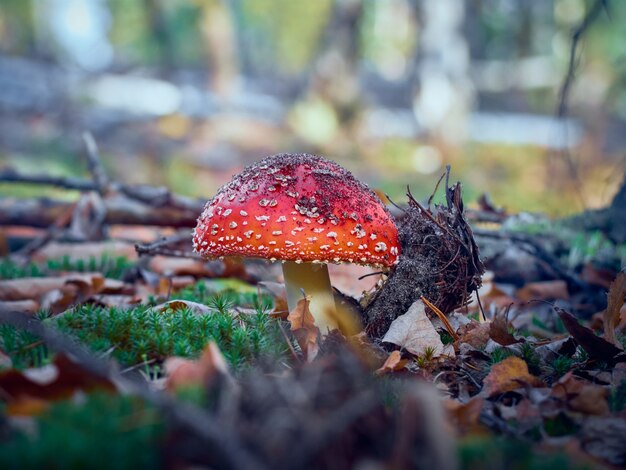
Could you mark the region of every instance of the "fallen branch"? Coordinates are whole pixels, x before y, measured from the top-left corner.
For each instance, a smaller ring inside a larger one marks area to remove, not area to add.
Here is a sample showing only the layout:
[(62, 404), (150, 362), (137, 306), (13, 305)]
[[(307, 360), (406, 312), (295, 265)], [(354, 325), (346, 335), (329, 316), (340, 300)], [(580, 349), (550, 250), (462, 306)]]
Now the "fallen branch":
[(523, 234), (505, 232), (474, 229), (473, 232), (476, 237), (490, 238), (504, 240), (508, 240), (516, 245), (521, 249), (534, 256), (543, 266), (552, 271), (560, 278), (566, 281), (570, 287), (582, 289), (588, 285), (575, 274), (566, 269), (557, 258), (542, 247), (540, 243), (531, 236)]
[[(190, 228), (195, 227), (197, 218), (203, 207), (203, 202), (197, 201), (194, 207), (182, 210), (178, 207), (168, 206), (155, 207), (118, 194), (106, 198), (103, 202), (106, 209), (105, 224), (110, 225), (137, 225), (182, 228), (186, 227)], [(30, 199), (0, 198), (0, 226), (26, 226), (38, 228), (48, 228), (76, 203), (46, 198)]]
[(203, 260), (202, 256), (190, 250), (186, 250), (178, 248), (172, 248), (185, 242), (191, 247), (191, 236), (187, 233), (182, 233), (160, 239), (151, 243), (139, 243), (135, 244), (135, 249), (138, 255), (146, 255), (151, 256), (160, 255)]
[[(165, 187), (161, 187), (145, 185), (129, 185), (117, 182), (112, 182), (108, 185), (110, 193), (120, 193), (132, 199), (155, 208), (162, 208), (167, 207), (200, 213), (204, 205), (204, 201), (175, 194)], [(57, 187), (70, 190), (87, 191), (99, 191), (99, 184), (90, 179), (54, 176), (42, 174), (24, 174), (11, 168), (2, 168), (0, 172), (0, 182), (5, 183), (28, 184)]]

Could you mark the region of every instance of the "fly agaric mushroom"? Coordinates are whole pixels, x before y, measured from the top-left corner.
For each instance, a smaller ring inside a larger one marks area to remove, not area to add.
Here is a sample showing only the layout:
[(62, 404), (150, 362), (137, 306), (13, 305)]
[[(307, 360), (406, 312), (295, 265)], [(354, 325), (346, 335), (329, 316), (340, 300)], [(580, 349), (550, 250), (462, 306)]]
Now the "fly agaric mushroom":
[(194, 250), (207, 258), (229, 256), (255, 257), (283, 261), (283, 271), (290, 310), (294, 310), (303, 290), (310, 298), (310, 309), (320, 330), (337, 325), (332, 318), (335, 306), (326, 263), (348, 262), (381, 267), (390, 267), (396, 263), (399, 253), (398, 231), (390, 215), (381, 201), (366, 185), (358, 181), (350, 172), (333, 162), (316, 156), (304, 154), (280, 154), (269, 157), (248, 167), (220, 189), (201, 214), (193, 235)]

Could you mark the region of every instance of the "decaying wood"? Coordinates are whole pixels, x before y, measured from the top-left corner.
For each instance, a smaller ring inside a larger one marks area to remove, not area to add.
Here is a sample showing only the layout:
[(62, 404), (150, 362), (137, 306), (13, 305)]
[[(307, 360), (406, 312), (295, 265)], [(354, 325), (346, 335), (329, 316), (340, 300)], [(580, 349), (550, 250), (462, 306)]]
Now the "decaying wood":
[[(113, 195), (103, 200), (106, 210), (105, 223), (109, 225), (138, 225), (168, 227), (195, 227), (198, 215), (202, 210), (203, 205), (199, 200), (194, 209), (189, 208), (183, 210), (178, 207), (167, 206), (157, 207), (120, 195)], [(26, 226), (38, 228), (48, 228), (66, 212), (75, 203), (71, 202), (44, 198), (30, 199), (0, 198), (0, 226)]]
[(424, 207), (408, 192), (408, 204), (403, 215), (397, 220), (401, 247), (401, 254), (398, 264), (392, 268), (384, 285), (370, 299), (365, 299), (366, 305), (364, 311), (366, 330), (372, 337), (381, 338), (395, 319), (406, 312), (409, 307), (422, 296), (426, 297), (446, 315), (468, 302), (471, 293), (480, 286), (484, 266), (480, 259), (472, 231), (465, 219), (460, 183), (448, 188), (448, 178), (446, 174), (446, 206), (438, 206), (433, 210)]
[[(199, 212), (203, 209), (204, 201), (175, 194), (165, 187), (142, 185), (128, 185), (118, 182), (110, 182), (109, 187), (109, 192), (124, 195), (129, 199), (138, 201), (155, 208), (167, 207), (185, 211)], [(98, 191), (99, 184), (89, 179), (70, 177), (62, 177), (44, 174), (24, 174), (11, 168), (0, 169), (0, 182), (7, 183), (20, 183), (56, 187), (70, 190), (87, 191)]]

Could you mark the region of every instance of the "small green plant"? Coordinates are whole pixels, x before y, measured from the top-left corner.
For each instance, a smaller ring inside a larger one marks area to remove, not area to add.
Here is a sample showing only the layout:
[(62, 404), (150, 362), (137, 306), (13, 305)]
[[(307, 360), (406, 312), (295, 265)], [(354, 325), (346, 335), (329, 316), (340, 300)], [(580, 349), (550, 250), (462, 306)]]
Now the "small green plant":
[(439, 332), (440, 338), (443, 344), (446, 345), (451, 344), (454, 342), (454, 338), (446, 331), (441, 331), (443, 332)]
[(105, 277), (118, 279), (122, 277), (125, 272), (135, 264), (124, 257), (112, 257), (106, 253), (100, 257), (91, 257), (87, 259), (83, 259), (73, 260), (67, 256), (57, 259), (52, 259), (40, 264), (31, 262), (25, 265), (21, 265), (9, 258), (4, 258), (0, 259), (0, 279), (14, 279), (28, 277), (42, 277), (54, 275), (56, 273), (65, 271), (82, 272), (97, 272), (102, 273)]
[(509, 357), (514, 356), (514, 353), (510, 350), (506, 348), (502, 347), (496, 347), (492, 352), (490, 358), (491, 356), (491, 364), (496, 364), (500, 362)]
[(423, 368), (427, 367), (434, 357), (435, 353), (435, 348), (431, 346), (428, 346), (424, 348), (423, 354), (416, 357), (416, 363), (418, 367)]
[(568, 468), (570, 469), (583, 468), (570, 461), (564, 453), (556, 452), (537, 452), (531, 443), (517, 439), (499, 436), (495, 437), (471, 437), (461, 440), (459, 447), (460, 468), (466, 470), (499, 469), (505, 468), (516, 469), (547, 470), (555, 468), (562, 469)]
[(572, 369), (576, 363), (574, 359), (564, 356), (560, 355), (555, 359), (553, 360), (550, 366), (554, 374), (558, 377), (560, 377), (564, 375)]
[(113, 351), (112, 355), (125, 366), (158, 362), (170, 356), (196, 357), (210, 340), (216, 341), (223, 354), (236, 369), (242, 367), (259, 358), (276, 359), (285, 354), (287, 346), (275, 320), (262, 313), (235, 316), (231, 310), (232, 303), (217, 299), (209, 304), (217, 310), (210, 314), (198, 314), (186, 309), (175, 311), (159, 311), (146, 306), (139, 306), (131, 309), (105, 308), (90, 306), (81, 306), (52, 320), (62, 330), (76, 337), (96, 351)]
[(540, 370), (541, 360), (535, 350), (535, 346), (529, 342), (525, 342), (521, 344), (520, 351), (520, 356), (527, 364), (530, 372), (534, 374), (538, 374), (542, 371)]
[(164, 424), (154, 408), (140, 399), (133, 397), (100, 393), (86, 395), (84, 400), (59, 402), (34, 421), (36, 432), (27, 434), (16, 431), (4, 436), (0, 450), (0, 468), (7, 469), (38, 468), (81, 468), (158, 468), (160, 461), (158, 448), (164, 437)]
[(27, 277), (40, 277), (44, 275), (41, 267), (34, 263), (30, 263), (24, 266), (19, 265), (9, 258), (2, 258), (0, 261), (0, 279), (13, 279)]
[(611, 411), (616, 412), (620, 412), (626, 408), (626, 379), (621, 381), (620, 385), (612, 390), (609, 399), (609, 403)]

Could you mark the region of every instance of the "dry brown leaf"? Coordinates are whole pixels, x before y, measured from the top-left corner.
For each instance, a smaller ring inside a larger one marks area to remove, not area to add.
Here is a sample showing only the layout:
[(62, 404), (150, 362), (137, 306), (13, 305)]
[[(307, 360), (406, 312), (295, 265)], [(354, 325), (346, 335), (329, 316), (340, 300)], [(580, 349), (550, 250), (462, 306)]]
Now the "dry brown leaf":
[(457, 344), (466, 343), (475, 348), (480, 349), (485, 347), (490, 338), (490, 322), (477, 323), (475, 322), (463, 327), (461, 336)]
[(554, 384), (551, 392), (552, 396), (566, 403), (572, 410), (594, 415), (607, 415), (610, 411), (608, 403), (608, 389), (603, 387), (585, 382), (574, 377), (572, 372), (568, 372)]
[(574, 316), (568, 312), (558, 307), (553, 307), (563, 322), (565, 327), (578, 343), (589, 355), (592, 359), (596, 359), (608, 362), (613, 362), (614, 358), (623, 351), (613, 344), (598, 336), (588, 328), (582, 326)]
[(347, 339), (352, 349), (362, 362), (366, 365), (368, 369), (373, 370), (380, 368), (387, 358), (387, 352), (379, 345), (374, 343), (368, 335), (363, 330), (357, 334), (349, 337)]
[(601, 287), (608, 290), (615, 279), (617, 272), (611, 269), (607, 269), (595, 267), (590, 262), (584, 265), (579, 277), (587, 283)]
[(516, 339), (508, 330), (508, 325), (506, 319), (502, 316), (496, 316), (490, 324), (489, 335), (492, 340), (499, 344), (503, 346), (507, 346), (518, 343), (524, 342), (524, 339)]
[(309, 309), (309, 296), (298, 301), (295, 309), (290, 312), (287, 318), (291, 325), (291, 329), (308, 361), (312, 361), (317, 355), (319, 351), (318, 339), (320, 334), (319, 328), (315, 324), (314, 318)]
[(105, 307), (123, 307), (135, 305), (141, 303), (141, 299), (137, 296), (133, 295), (105, 294), (99, 294), (93, 296), (89, 298), (89, 302), (93, 304)]
[(569, 401), (569, 405), (573, 410), (592, 415), (608, 415), (610, 411), (607, 399), (609, 394), (608, 389), (597, 385), (589, 384), (585, 384), (577, 395)]
[(480, 422), (480, 416), (484, 403), (484, 399), (480, 397), (474, 397), (466, 403), (460, 403), (459, 401), (449, 399), (444, 402), (448, 416), (454, 425), (454, 430), (461, 435), (470, 433), (473, 435), (486, 433), (487, 429)]
[[(47, 402), (65, 398), (80, 390), (87, 391), (97, 388), (109, 390), (114, 390), (114, 386), (111, 382), (93, 374), (74, 362), (71, 358), (63, 354), (58, 354), (55, 358), (53, 363), (40, 368), (29, 369), (22, 371), (12, 369), (0, 373), (0, 384), (3, 400), (15, 407), (16, 412), (24, 411), (24, 409), (32, 409), (28, 402), (34, 399)], [(28, 401), (21, 407), (22, 400)]]
[(407, 312), (394, 320), (391, 324), (389, 329), (381, 341), (394, 344), (403, 348), (409, 352), (417, 356), (424, 355), (425, 351), (430, 347), (433, 351), (433, 358), (446, 354), (454, 355), (452, 348), (445, 349), (439, 335), (425, 313), (424, 304), (420, 299), (411, 305)]
[(626, 295), (626, 273), (620, 272), (611, 285), (609, 290), (608, 297), (607, 307), (604, 313), (604, 335), (606, 340), (621, 348), (622, 347), (621, 343), (617, 338), (615, 333), (620, 321), (620, 311), (624, 303)]
[(167, 377), (165, 384), (166, 389), (171, 390), (177, 390), (181, 388), (192, 386), (205, 386), (213, 380), (218, 374), (230, 379), (230, 375), (228, 365), (216, 343), (212, 341), (205, 346), (202, 354), (198, 360), (194, 360), (178, 357), (172, 357), (167, 359), (164, 364), (164, 367)]
[(76, 291), (81, 295), (85, 296), (98, 293), (102, 290), (105, 285), (104, 277), (99, 273), (71, 273), (62, 276), (37, 278), (23, 278), (0, 281), (0, 299), (5, 301), (24, 300), (39, 300), (48, 292), (63, 288), (68, 285), (72, 285), (76, 286)]
[(289, 312), (286, 289), (283, 283), (268, 281), (262, 281), (257, 284), (268, 291), (274, 297), (274, 309), (272, 313), (273, 316), (283, 319), (287, 319)]
[(482, 394), (489, 396), (500, 394), (520, 388), (526, 385), (535, 387), (544, 386), (540, 379), (530, 374), (526, 362), (517, 357), (509, 357), (494, 365), (485, 379)]
[(380, 368), (375, 371), (376, 375), (381, 375), (387, 373), (404, 369), (408, 361), (406, 359), (402, 359), (400, 351), (396, 350), (390, 353), (385, 362)]
[(167, 310), (171, 310), (177, 312), (181, 310), (186, 309), (190, 310), (193, 314), (207, 314), (211, 313), (211, 309), (207, 306), (203, 304), (196, 302), (178, 299), (174, 299), (158, 305), (151, 308), (151, 310), (163, 313)]
[(516, 291), (516, 297), (520, 300), (526, 302), (539, 299), (547, 300), (554, 299), (569, 299), (569, 294), (566, 281), (560, 280), (553, 280), (551, 281), (544, 281), (528, 283), (524, 286)]

